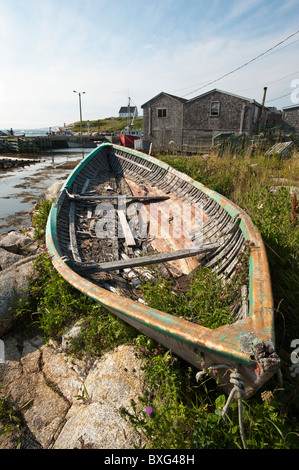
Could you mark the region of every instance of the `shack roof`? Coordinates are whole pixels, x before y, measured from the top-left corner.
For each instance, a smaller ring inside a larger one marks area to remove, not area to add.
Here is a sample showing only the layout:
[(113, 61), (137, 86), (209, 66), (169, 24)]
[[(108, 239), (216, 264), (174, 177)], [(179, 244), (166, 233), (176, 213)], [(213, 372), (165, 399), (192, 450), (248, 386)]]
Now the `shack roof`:
[(164, 92), (160, 92), (159, 94), (149, 100), (140, 107), (142, 108), (148, 104), (150, 102), (156, 99), (160, 96), (163, 95), (165, 95), (169, 97), (179, 101), (183, 103), (184, 103), (189, 100), (187, 100), (183, 98), (177, 96)]
[(238, 95), (228, 92), (216, 88), (214, 89), (209, 91), (190, 99), (189, 100), (184, 98), (173, 95), (165, 92), (161, 92), (143, 104), (141, 107), (142, 108), (152, 101), (153, 101), (162, 95), (165, 95), (172, 98), (177, 100), (183, 103), (190, 103), (194, 101), (202, 98), (210, 94), (217, 92), (231, 96), (240, 99), (248, 101), (248, 102), (261, 107), (262, 105), (253, 99), (252, 99)]
[[(128, 106), (124, 106), (120, 108), (119, 113), (128, 113)], [(130, 106), (130, 113), (134, 113), (137, 108), (136, 106)]]
[(292, 105), (285, 107), (282, 108), (283, 111), (293, 110), (297, 109), (295, 108), (299, 109), (299, 102), (298, 104)]
[(188, 102), (191, 102), (202, 98), (208, 95), (216, 92), (234, 97), (240, 99), (245, 100), (258, 106), (262, 106), (261, 104), (252, 99), (228, 92), (216, 88), (214, 89), (209, 91), (188, 100)]

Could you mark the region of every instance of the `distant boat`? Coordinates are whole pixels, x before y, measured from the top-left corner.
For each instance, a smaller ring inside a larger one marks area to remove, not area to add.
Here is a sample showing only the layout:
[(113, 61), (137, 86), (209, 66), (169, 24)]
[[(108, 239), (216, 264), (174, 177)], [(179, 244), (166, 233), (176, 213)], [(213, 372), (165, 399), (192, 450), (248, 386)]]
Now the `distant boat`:
[[(104, 143), (89, 154), (73, 171), (63, 186), (56, 202), (52, 207), (47, 223), (46, 242), (54, 266), (66, 281), (136, 328), (165, 346), (197, 368), (202, 369), (212, 376), (215, 370), (225, 392), (230, 393), (237, 375), (243, 383), (244, 398), (251, 396), (280, 368), (280, 361), (275, 351), (274, 312), (270, 277), (265, 247), (260, 234), (248, 215), (232, 202), (163, 162), (151, 156), (113, 144)], [(139, 300), (138, 283), (143, 277), (152, 272), (147, 267), (154, 264), (162, 270), (162, 279), (173, 278), (184, 280), (202, 266), (211, 269), (224, 284), (236, 279), (237, 298), (231, 318), (227, 324), (213, 329), (150, 307)], [(188, 222), (182, 234), (177, 232), (182, 222), (176, 223), (169, 215), (184, 211), (186, 206), (195, 214), (194, 223)], [(243, 253), (247, 249), (250, 256), (247, 277), (239, 277)], [(166, 225), (159, 224), (163, 213), (167, 221)], [(161, 232), (161, 236), (151, 236), (156, 231)]]
[(134, 148), (134, 141), (142, 138), (142, 134), (140, 130), (133, 130), (129, 128), (125, 128), (124, 132), (120, 137), (122, 145), (129, 148)]
[(122, 132), (120, 136), (120, 138), (121, 142), (124, 147), (133, 148), (134, 148), (134, 141), (142, 138), (142, 135), (141, 130), (136, 130), (132, 129), (132, 128), (134, 121), (135, 115), (133, 115), (132, 123), (130, 123), (131, 116), (130, 115), (130, 102), (131, 100), (129, 96), (128, 107), (128, 120), (126, 128)]

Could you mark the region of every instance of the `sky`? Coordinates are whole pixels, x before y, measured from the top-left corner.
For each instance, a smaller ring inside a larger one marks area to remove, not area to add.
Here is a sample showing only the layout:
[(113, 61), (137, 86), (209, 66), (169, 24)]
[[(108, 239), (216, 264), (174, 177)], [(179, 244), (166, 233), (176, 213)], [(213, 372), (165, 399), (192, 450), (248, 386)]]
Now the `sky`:
[(81, 92), (82, 120), (94, 120), (118, 115), (120, 107), (127, 105), (129, 96), (141, 115), (141, 105), (162, 91), (189, 99), (216, 88), (262, 102), (263, 88), (267, 86), (266, 105), (280, 108), (299, 104), (299, 0), (97, 0), (0, 0), (0, 129), (27, 129), (60, 126), (80, 120), (79, 96), (72, 91)]

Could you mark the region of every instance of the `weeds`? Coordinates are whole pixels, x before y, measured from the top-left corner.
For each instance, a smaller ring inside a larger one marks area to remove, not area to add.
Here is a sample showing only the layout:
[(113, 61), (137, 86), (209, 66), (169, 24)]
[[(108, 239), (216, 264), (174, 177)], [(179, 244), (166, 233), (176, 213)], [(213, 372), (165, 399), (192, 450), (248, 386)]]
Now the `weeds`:
[(211, 329), (217, 328), (234, 321), (233, 312), (241, 306), (240, 292), (242, 286), (248, 284), (249, 263), (250, 249), (249, 243), (246, 243), (245, 251), (238, 253), (239, 260), (237, 276), (233, 277), (231, 282), (224, 285), (222, 281), (218, 279), (217, 274), (211, 269), (203, 266), (194, 272), (183, 290), (178, 286), (176, 280), (168, 280), (155, 278), (154, 282), (152, 281), (144, 282), (140, 288), (148, 305), (152, 307), (201, 325)]
[(24, 437), (24, 428), (20, 411), (30, 404), (32, 400), (30, 400), (22, 405), (18, 410), (15, 410), (10, 404), (7, 398), (0, 394), (0, 435), (13, 435), (13, 438), (16, 444), (16, 449), (20, 449), (22, 446), (22, 441)]
[(35, 234), (34, 236), (35, 240), (41, 240), (43, 243), (45, 240), (45, 232), (47, 220), (53, 203), (55, 199), (48, 200), (46, 199), (38, 205), (35, 211), (32, 219), (32, 223), (35, 230)]
[(17, 414), (13, 411), (5, 397), (0, 397), (0, 435), (7, 434), (8, 434), (16, 430), (18, 430), (17, 431), (19, 435), (19, 430), (21, 427), (21, 421)]
[[(155, 449), (238, 449), (243, 447), (239, 433), (238, 414), (238, 405), (236, 399), (231, 403), (228, 419), (223, 420), (221, 413), (227, 397), (213, 385), (214, 381), (210, 378), (205, 383), (198, 386), (194, 381), (192, 368), (172, 355), (170, 351), (166, 351), (144, 336), (137, 336), (136, 341), (144, 364), (143, 369), (145, 373), (146, 385), (143, 395), (138, 402), (132, 401), (130, 410), (121, 409), (124, 417), (129, 420), (133, 428), (142, 430), (148, 438), (150, 443), (149, 447)], [(298, 446), (299, 429), (296, 421), (289, 420), (286, 414), (281, 409), (281, 403), (275, 396), (279, 391), (267, 395), (268, 398), (254, 397), (248, 402), (243, 402), (243, 422), (248, 448), (255, 449), (292, 449)]]

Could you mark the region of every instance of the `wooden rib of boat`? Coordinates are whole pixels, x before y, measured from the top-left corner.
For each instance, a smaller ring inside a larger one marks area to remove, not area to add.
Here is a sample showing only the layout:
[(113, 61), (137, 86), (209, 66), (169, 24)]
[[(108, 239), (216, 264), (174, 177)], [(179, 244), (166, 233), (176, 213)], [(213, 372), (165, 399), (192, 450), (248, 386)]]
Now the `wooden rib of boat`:
[[(218, 376), (225, 392), (229, 393), (234, 385), (230, 381), (230, 372), (237, 372), (243, 383), (244, 398), (250, 397), (280, 368), (280, 360), (275, 351), (275, 342), (272, 293), (267, 257), (261, 236), (247, 214), (229, 200), (154, 157), (124, 147), (104, 143), (94, 150), (75, 168), (68, 178), (51, 210), (47, 224), (46, 241), (54, 266), (66, 281), (116, 315), (145, 334), (159, 342), (198, 369), (202, 369), (211, 374), (214, 369), (218, 369)], [(228, 283), (238, 275), (239, 256), (250, 245), (247, 283), (240, 290), (240, 301), (229, 324), (212, 329), (153, 308), (138, 300), (138, 281), (151, 275), (150, 266), (159, 268), (161, 277), (184, 278), (202, 266), (211, 268), (224, 283)], [(178, 217), (178, 213), (183, 214), (185, 210), (191, 217)]]

